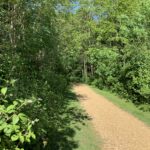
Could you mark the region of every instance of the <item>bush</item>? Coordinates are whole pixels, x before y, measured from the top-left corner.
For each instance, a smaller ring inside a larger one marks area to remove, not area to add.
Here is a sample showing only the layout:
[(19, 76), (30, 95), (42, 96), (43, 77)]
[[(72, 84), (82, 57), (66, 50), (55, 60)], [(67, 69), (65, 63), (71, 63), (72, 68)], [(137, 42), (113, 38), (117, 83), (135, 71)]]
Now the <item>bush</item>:
[(0, 149), (23, 150), (24, 150), (24, 144), (26, 143), (30, 143), (32, 139), (35, 139), (36, 137), (33, 131), (33, 127), (34, 123), (38, 120), (32, 120), (25, 114), (21, 111), (25, 106), (29, 105), (29, 103), (33, 101), (29, 100), (7, 100), (7, 90), (6, 86), (1, 88), (0, 101), (1, 99), (0, 104)]

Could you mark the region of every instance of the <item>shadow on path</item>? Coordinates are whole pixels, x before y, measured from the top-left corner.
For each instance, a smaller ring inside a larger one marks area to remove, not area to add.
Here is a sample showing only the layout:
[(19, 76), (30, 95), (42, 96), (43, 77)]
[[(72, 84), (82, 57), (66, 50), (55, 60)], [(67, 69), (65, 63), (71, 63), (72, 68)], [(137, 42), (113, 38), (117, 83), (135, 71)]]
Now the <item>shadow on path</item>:
[(85, 121), (90, 120), (90, 117), (86, 114), (84, 110), (83, 110), (79, 107), (71, 103), (78, 103), (79, 99), (79, 96), (74, 94), (73, 92), (69, 92), (67, 93), (66, 94), (66, 99), (67, 99), (66, 103), (67, 105), (61, 110), (63, 110), (59, 115), (57, 119), (57, 125), (55, 122), (55, 124), (49, 133), (48, 137), (49, 137), (50, 140), (49, 141), (44, 149), (49, 150), (73, 150), (79, 147), (78, 142), (74, 138), (76, 134), (76, 130), (80, 130), (79, 124), (85, 125)]

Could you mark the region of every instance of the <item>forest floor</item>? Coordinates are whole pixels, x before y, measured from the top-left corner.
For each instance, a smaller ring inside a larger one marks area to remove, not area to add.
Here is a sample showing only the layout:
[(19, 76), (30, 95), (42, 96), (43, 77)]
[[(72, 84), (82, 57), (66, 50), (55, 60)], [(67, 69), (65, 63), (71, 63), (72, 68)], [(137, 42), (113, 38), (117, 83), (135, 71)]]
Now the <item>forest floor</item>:
[(142, 122), (132, 115), (118, 107), (104, 97), (99, 94), (98, 94), (92, 89), (88, 86), (83, 84), (79, 84), (74, 86), (74, 91), (80, 99), (81, 105), (86, 111), (91, 118), (91, 121), (93, 126), (95, 130), (99, 135), (102, 140), (103, 143), (102, 150), (150, 150), (150, 128), (147, 126)]

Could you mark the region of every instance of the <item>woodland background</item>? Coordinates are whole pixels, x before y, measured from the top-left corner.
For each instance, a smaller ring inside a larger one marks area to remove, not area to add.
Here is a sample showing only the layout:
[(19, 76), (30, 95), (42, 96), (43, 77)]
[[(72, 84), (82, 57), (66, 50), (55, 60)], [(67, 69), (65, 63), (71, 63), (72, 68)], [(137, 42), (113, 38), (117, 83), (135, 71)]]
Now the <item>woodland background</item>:
[(141, 111), (150, 111), (150, 30), (150, 0), (84, 0), (80, 1), (58, 0), (1, 0), (0, 3), (0, 85), (1, 92), (0, 97), (0, 149), (5, 150), (11, 149), (12, 150), (35, 150), (47, 149), (58, 150), (70, 150), (76, 145), (72, 139), (73, 133), (70, 124), (77, 122), (81, 122), (86, 117), (82, 110), (68, 106), (74, 95), (70, 91), (70, 83), (75, 82), (83, 82), (94, 85), (101, 89), (108, 89), (116, 93), (137, 105)]

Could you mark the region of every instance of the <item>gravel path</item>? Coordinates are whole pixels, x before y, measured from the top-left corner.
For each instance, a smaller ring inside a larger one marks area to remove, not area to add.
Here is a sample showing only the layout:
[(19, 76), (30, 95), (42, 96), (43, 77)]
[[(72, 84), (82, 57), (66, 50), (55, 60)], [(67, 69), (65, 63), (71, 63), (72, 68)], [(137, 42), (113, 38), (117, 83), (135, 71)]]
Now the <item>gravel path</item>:
[(87, 112), (92, 119), (91, 121), (92, 121), (94, 127), (97, 132), (101, 137), (103, 141), (103, 146), (102, 150), (150, 150), (150, 128), (133, 116), (119, 108), (102, 96), (94, 92), (89, 86), (81, 84), (81, 85), (74, 86), (74, 91), (75, 91), (77, 95), (79, 95), (81, 102), (81, 104), (83, 107)]

